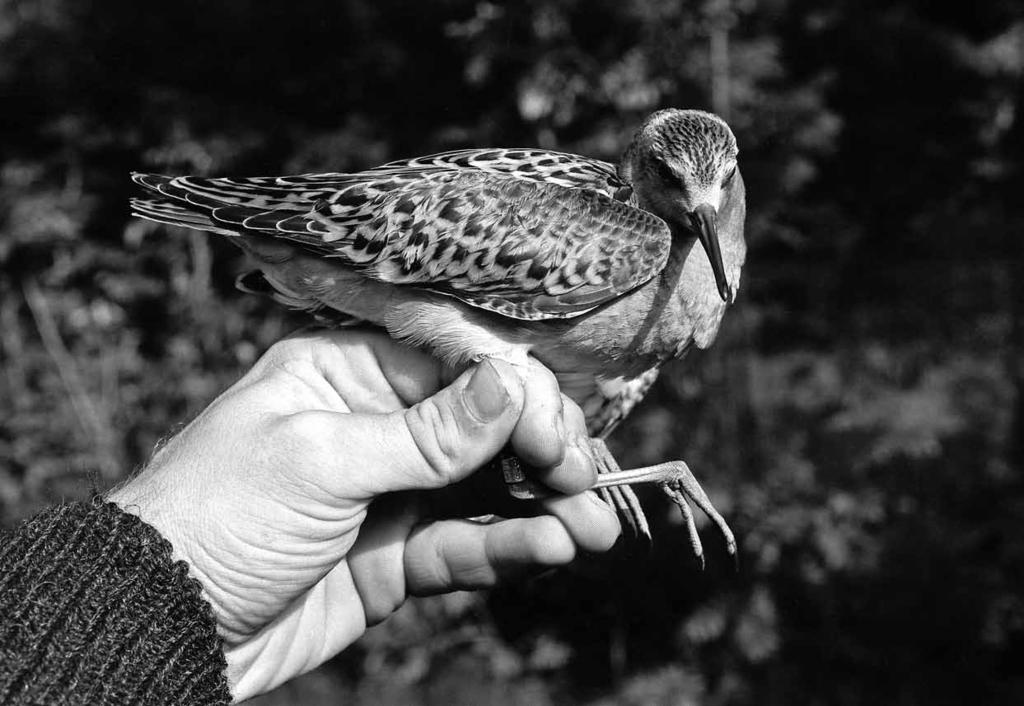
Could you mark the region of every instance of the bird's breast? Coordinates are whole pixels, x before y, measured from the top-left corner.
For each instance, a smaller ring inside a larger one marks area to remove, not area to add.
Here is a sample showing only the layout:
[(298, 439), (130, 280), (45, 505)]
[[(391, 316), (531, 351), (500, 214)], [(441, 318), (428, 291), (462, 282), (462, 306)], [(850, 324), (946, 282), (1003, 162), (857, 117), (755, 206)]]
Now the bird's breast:
[(539, 336), (534, 345), (534, 354), (556, 371), (568, 365), (585, 366), (600, 374), (631, 377), (673, 358), (681, 357), (692, 345), (705, 349), (714, 341), (726, 308), (717, 291), (713, 272), (703, 249), (691, 245), (674, 249), (664, 270), (652, 280), (595, 311), (569, 321), (552, 323), (548, 335)]

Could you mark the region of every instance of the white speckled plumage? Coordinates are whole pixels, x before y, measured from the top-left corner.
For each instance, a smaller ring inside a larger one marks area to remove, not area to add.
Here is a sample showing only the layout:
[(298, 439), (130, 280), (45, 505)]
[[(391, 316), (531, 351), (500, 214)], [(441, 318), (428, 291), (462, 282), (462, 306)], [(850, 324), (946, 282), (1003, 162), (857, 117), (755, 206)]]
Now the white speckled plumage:
[[(132, 200), (134, 214), (157, 221), (229, 235), (255, 258), (266, 290), (285, 304), (317, 313), (334, 311), (384, 327), (395, 338), (423, 347), (456, 366), (491, 355), (514, 359), (532, 354), (561, 376), (564, 391), (585, 407), (593, 434), (605, 436), (645, 393), (664, 361), (681, 356), (691, 345), (706, 348), (714, 339), (727, 304), (735, 297), (744, 258), (744, 186), (736, 165), (736, 140), (723, 120), (701, 111), (665, 110), (648, 117), (617, 166), (577, 155), (529, 149), (463, 150), (390, 163), (361, 172), (237, 179), (132, 175), (154, 197)], [(721, 246), (720, 262), (696, 245), (700, 229), (717, 229), (714, 246)]]

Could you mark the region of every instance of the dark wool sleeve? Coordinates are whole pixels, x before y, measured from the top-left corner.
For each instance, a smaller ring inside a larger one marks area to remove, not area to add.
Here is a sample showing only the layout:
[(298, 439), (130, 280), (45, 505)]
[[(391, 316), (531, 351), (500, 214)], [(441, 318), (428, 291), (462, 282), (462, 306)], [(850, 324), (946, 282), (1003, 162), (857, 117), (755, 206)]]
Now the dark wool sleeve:
[(0, 534), (0, 704), (225, 704), (231, 702), (224, 671), (226, 666), (212, 613), (183, 562), (172, 562), (171, 545), (147, 524), (107, 502), (73, 503), (49, 508), (15, 530)]

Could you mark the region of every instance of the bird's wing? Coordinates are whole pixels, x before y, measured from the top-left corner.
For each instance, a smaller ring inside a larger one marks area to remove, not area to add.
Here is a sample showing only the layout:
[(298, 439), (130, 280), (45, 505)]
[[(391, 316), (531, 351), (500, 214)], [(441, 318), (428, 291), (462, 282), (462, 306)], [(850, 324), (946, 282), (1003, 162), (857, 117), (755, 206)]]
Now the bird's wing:
[(453, 296), (470, 304), (518, 319), (566, 318), (580, 315), (648, 281), (665, 266), (671, 242), (669, 227), (658, 217), (593, 190), (530, 180), (474, 169), (417, 169), (408, 166), (402, 169), (382, 168), (356, 174), (330, 174), (246, 179), (176, 178), (137, 174), (132, 179), (165, 198), (132, 203), (138, 216), (221, 232), (237, 232), (287, 239), (318, 255), (333, 258), (373, 279), (394, 284), (415, 286)]
[(400, 172), (411, 170), (473, 170), (488, 173), (505, 175), (528, 181), (549, 183), (572, 188), (582, 188), (598, 192), (615, 199), (635, 205), (632, 189), (619, 177), (615, 165), (605, 161), (592, 159), (573, 154), (521, 148), (517, 149), (469, 149), (446, 152), (387, 163), (369, 172)]

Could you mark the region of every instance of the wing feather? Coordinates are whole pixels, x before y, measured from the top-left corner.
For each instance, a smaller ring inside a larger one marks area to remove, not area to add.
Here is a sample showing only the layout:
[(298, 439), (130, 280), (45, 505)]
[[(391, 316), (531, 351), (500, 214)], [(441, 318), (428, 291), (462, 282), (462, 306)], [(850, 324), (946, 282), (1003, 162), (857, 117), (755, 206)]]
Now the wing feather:
[[(212, 230), (255, 234), (288, 239), (315, 253), (336, 259), (377, 280), (399, 285), (416, 286), (453, 296), (470, 304), (518, 319), (564, 318), (580, 315), (648, 281), (665, 266), (671, 240), (668, 226), (658, 217), (614, 198), (614, 183), (599, 189), (585, 187), (587, 176), (564, 180), (523, 178), (496, 169), (458, 166), (488, 162), (487, 151), (468, 151), (397, 163), (361, 173), (249, 179), (218, 179), (133, 175), (136, 182), (165, 197), (176, 208), (193, 214), (180, 222), (198, 228), (208, 219)], [(575, 172), (605, 179), (615, 172), (586, 165)], [(551, 153), (520, 151), (524, 160)], [(135, 207), (140, 216), (152, 217), (137, 203)]]
[(411, 170), (471, 170), (511, 176), (523, 180), (556, 184), (562, 186), (592, 190), (618, 200), (633, 195), (627, 184), (621, 180), (614, 165), (608, 162), (588, 158), (573, 154), (525, 148), (493, 149), (468, 149), (445, 152), (410, 159), (391, 162), (371, 171), (387, 172), (401, 174)]

